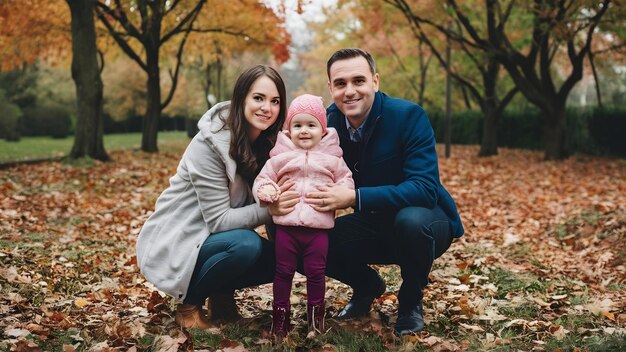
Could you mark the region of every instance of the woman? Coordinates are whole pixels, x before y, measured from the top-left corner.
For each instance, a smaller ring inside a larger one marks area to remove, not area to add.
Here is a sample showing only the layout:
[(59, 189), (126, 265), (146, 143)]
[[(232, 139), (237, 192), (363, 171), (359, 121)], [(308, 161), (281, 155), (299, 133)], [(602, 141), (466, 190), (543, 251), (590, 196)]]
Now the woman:
[[(273, 247), (255, 232), (253, 228), (271, 221), (267, 209), (255, 204), (251, 191), (253, 181), (267, 159), (285, 118), (286, 108), (286, 96), (284, 83), (278, 72), (267, 66), (258, 65), (247, 70), (240, 75), (234, 87), (232, 100), (217, 104), (202, 117), (198, 124), (199, 132), (189, 144), (168, 187), (157, 200), (154, 212), (145, 223), (137, 240), (137, 259), (140, 270), (144, 277), (162, 291), (182, 302), (177, 306), (176, 320), (182, 327), (206, 329), (213, 326), (204, 313), (203, 305), (207, 297), (218, 294), (231, 298), (229, 307), (237, 314), (232, 295), (233, 289), (271, 281), (273, 270)], [(213, 309), (221, 305), (212, 302)], [(212, 319), (216, 318), (214, 310)]]

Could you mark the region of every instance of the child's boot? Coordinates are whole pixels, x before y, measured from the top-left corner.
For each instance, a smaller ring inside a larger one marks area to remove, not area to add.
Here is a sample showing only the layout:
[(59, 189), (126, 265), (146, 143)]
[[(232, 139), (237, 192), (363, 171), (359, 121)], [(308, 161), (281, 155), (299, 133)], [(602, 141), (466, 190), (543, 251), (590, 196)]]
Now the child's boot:
[(313, 305), (307, 304), (307, 320), (309, 331), (314, 331), (318, 333), (325, 333), (325, 305), (323, 301), (321, 305)]
[(279, 342), (283, 340), (291, 329), (290, 318), (290, 307), (279, 307), (274, 304), (273, 311), (271, 333), (275, 340)]

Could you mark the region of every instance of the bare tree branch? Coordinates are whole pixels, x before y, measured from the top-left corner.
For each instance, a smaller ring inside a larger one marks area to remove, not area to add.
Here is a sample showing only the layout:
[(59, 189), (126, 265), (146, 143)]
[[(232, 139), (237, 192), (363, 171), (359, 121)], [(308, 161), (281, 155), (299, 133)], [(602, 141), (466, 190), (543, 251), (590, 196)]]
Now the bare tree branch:
[[(112, 36), (115, 41), (126, 54), (134, 61), (145, 71), (147, 72), (147, 65), (142, 59), (133, 49), (123, 37), (116, 31), (114, 27), (106, 17), (112, 10), (107, 6), (98, 2), (96, 8), (96, 13), (98, 17), (108, 30)], [(140, 39), (133, 35), (129, 34), (130, 36)], [(119, 17), (112, 16), (116, 19), (119, 19)]]
[(162, 36), (161, 42), (164, 43), (171, 39), (175, 35), (182, 32), (187, 32), (181, 29), (189, 23), (194, 23), (195, 19), (206, 2), (206, 0), (199, 0), (195, 7), (187, 13), (187, 15), (173, 28), (167, 33)]

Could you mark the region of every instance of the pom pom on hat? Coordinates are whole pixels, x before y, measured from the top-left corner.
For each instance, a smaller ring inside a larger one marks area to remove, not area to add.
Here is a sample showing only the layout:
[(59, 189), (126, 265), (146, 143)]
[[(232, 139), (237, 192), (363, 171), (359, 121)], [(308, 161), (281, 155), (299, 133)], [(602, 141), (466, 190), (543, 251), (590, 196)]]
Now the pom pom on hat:
[(292, 101), (288, 109), (287, 117), (285, 121), (284, 128), (288, 130), (293, 116), (294, 116), (300, 113), (306, 113), (315, 117), (320, 122), (324, 134), (327, 132), (327, 125), (326, 110), (324, 107), (323, 102), (321, 97), (309, 94), (305, 94), (297, 97)]

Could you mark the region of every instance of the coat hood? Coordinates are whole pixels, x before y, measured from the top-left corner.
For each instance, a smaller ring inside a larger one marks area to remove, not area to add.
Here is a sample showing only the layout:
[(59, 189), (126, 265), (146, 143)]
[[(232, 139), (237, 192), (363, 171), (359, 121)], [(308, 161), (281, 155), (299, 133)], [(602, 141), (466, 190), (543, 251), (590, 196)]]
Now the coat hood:
[(224, 101), (226, 102), (221, 102), (215, 105), (202, 116), (198, 122), (197, 126), (200, 132), (205, 139), (210, 136), (218, 133), (224, 129), (225, 121), (228, 116), (230, 101)]
[(226, 125), (225, 127), (225, 122), (228, 116), (230, 101), (225, 101), (215, 105), (200, 118), (198, 125), (199, 133), (202, 137), (218, 154), (226, 167), (226, 173), (230, 182), (234, 181), (236, 170), (236, 163), (229, 157), (231, 134)]
[[(339, 144), (339, 138), (337, 132), (334, 128), (328, 128), (326, 133), (317, 145), (309, 149), (309, 151), (327, 154), (337, 157), (342, 157), (343, 152)], [(270, 152), (270, 157), (272, 157), (288, 151), (301, 150), (299, 147), (296, 147), (290, 138), (290, 133), (286, 130), (279, 132), (274, 148)]]

